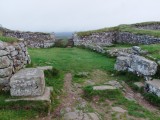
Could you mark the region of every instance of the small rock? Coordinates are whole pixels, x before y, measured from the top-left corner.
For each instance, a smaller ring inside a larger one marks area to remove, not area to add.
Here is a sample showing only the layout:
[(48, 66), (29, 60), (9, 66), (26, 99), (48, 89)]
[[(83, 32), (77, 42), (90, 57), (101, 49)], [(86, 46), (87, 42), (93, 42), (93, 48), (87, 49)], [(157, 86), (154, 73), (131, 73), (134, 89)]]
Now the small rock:
[(118, 112), (123, 113), (128, 112), (120, 107), (112, 107), (112, 109), (114, 112)]
[(122, 86), (118, 81), (114, 80), (110, 81), (109, 81), (105, 83), (104, 84), (113, 86), (117, 88), (122, 88)]
[(140, 88), (145, 86), (144, 85), (144, 84), (140, 82), (136, 82), (133, 84)]

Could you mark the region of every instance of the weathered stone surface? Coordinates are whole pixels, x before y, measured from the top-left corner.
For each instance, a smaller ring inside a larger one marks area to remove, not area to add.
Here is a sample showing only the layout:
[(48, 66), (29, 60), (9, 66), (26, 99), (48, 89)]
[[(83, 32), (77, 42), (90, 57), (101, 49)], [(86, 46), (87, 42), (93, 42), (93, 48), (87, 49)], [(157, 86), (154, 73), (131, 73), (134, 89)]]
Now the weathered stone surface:
[(129, 67), (131, 63), (131, 59), (129, 57), (121, 56), (119, 57), (117, 57), (116, 64), (115, 65), (115, 69), (118, 71), (124, 71), (128, 70), (128, 66)]
[(0, 57), (5, 56), (9, 54), (10, 53), (4, 50), (0, 50)]
[(156, 62), (152, 61), (140, 56), (134, 55), (131, 56), (131, 61), (130, 68), (139, 73), (146, 76), (150, 75), (154, 75), (155, 74), (157, 70), (157, 66), (158, 66)]
[(146, 91), (151, 93), (155, 94), (160, 97), (160, 80), (159, 79), (155, 79), (151, 81), (146, 81), (145, 83), (145, 87)]
[(8, 43), (2, 42), (0, 39), (0, 50), (4, 50), (6, 48), (7, 44)]
[(133, 72), (146, 76), (150, 76), (155, 74), (157, 70), (157, 66), (158, 66), (156, 62), (149, 60), (141, 56), (135, 55), (131, 55), (127, 56), (123, 56), (117, 57), (117, 60), (115, 65), (115, 69), (118, 71), (123, 71), (127, 70)]
[(35, 68), (25, 68), (27, 69), (23, 69), (18, 72), (11, 77), (10, 82), (11, 89), (10, 90), (12, 96), (39, 96), (43, 94), (44, 93), (45, 85), (44, 75), (43, 71)]
[(113, 57), (117, 57), (120, 56), (121, 53), (132, 53), (132, 49), (130, 48), (112, 48), (114, 49), (107, 50), (106, 53)]
[(14, 68), (11, 67), (7, 67), (9, 68), (0, 69), (0, 78), (8, 77), (12, 75), (12, 69)]
[(104, 85), (100, 86), (93, 86), (93, 90), (113, 90), (117, 88), (112, 86), (107, 85)]
[(14, 102), (19, 101), (44, 101), (51, 102), (50, 95), (51, 95), (51, 91), (49, 87), (46, 87), (43, 95), (40, 96), (28, 97), (21, 98), (11, 99), (4, 100), (7, 102), (11, 102), (16, 101)]
[(8, 86), (10, 78), (11, 77), (7, 77), (3, 78), (0, 78), (0, 86)]
[(11, 64), (11, 60), (6, 56), (2, 56), (4, 57), (0, 57), (0, 69), (9, 67)]
[[(28, 47), (43, 48), (50, 47), (54, 45), (55, 41), (55, 35), (53, 34), (48, 33), (32, 32), (27, 32), (15, 31), (7, 29), (2, 30), (4, 31), (3, 34), (4, 36), (17, 38), (21, 41), (25, 41), (25, 44), (20, 44), (21, 49), (23, 49), (23, 51), (26, 51), (25, 48), (26, 43)], [(13, 49), (12, 50), (13, 52)]]

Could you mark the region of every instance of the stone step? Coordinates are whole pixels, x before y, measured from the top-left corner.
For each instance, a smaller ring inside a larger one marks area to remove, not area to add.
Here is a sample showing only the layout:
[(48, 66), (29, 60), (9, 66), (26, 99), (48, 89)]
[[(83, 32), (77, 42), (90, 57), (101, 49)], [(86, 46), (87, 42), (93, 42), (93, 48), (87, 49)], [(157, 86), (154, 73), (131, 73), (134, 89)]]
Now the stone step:
[(115, 90), (116, 88), (116, 87), (105, 85), (101, 85), (103, 86), (95, 86), (94, 85), (93, 90)]

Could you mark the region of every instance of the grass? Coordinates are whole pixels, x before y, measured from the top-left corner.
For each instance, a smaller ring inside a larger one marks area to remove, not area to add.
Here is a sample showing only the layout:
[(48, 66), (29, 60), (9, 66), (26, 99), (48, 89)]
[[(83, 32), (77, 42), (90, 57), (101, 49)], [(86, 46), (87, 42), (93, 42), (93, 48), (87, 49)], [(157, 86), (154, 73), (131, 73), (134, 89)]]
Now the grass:
[(140, 47), (144, 50), (148, 51), (150, 56), (154, 57), (152, 58), (160, 59), (160, 44), (154, 44), (150, 45), (140, 45)]
[(94, 69), (100, 69), (112, 71), (115, 68), (113, 68), (115, 61), (115, 59), (111, 58), (106, 58), (105, 56), (92, 52), (88, 50), (76, 48), (53, 48), (49, 49), (29, 49), (29, 54), (31, 55), (32, 61), (34, 64), (38, 66), (51, 65), (58, 69), (58, 70), (70, 72), (76, 72), (91, 71)]
[(92, 35), (93, 33), (97, 33), (110, 32), (114, 32), (112, 31), (117, 32), (127, 32), (139, 35), (147, 35), (155, 37), (160, 37), (160, 30), (150, 30), (146, 29), (148, 30), (143, 29), (139, 29), (133, 26), (139, 25), (154, 24), (160, 24), (160, 22), (146, 22), (144, 23), (140, 23), (129, 25), (120, 25), (115, 27), (107, 28), (106, 28), (95, 30), (90, 31), (78, 32), (77, 35), (81, 37), (88, 36)]
[(11, 43), (18, 42), (18, 39), (12, 37), (8, 37), (0, 36), (0, 41)]

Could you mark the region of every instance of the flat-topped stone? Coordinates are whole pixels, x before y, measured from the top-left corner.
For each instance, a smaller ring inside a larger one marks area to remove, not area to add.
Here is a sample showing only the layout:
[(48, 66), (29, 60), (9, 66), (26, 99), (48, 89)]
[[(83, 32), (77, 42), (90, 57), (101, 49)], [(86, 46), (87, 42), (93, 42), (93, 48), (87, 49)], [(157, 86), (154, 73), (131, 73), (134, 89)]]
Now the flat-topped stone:
[(117, 88), (112, 86), (107, 85), (103, 85), (101, 86), (95, 86), (94, 85), (93, 90), (113, 90)]
[(35, 68), (25, 68), (27, 69), (23, 69), (18, 72), (11, 77), (10, 81), (10, 85), (11, 89), (10, 90), (11, 96), (38, 96), (43, 95), (45, 87), (45, 85), (44, 74), (42, 70)]

